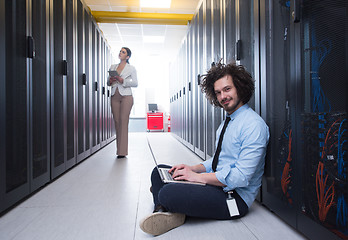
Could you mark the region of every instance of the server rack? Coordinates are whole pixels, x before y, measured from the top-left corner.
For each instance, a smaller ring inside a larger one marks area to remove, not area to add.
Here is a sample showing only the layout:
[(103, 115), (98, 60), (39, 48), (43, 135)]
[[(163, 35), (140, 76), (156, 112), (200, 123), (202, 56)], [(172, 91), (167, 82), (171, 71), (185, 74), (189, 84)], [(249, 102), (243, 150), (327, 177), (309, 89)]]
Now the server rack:
[[(262, 110), (266, 115), (267, 121), (273, 133), (270, 144), (263, 187), (263, 203), (311, 239), (347, 239), (346, 204), (347, 199), (346, 188), (346, 138), (347, 88), (344, 83), (347, 79), (347, 11), (348, 7), (346, 1), (268, 1), (262, 3), (264, 9), (269, 9), (270, 16), (265, 16), (265, 31), (273, 35), (260, 36), (270, 40), (262, 43), (261, 48), (265, 47), (266, 51), (262, 70), (267, 74), (267, 80), (263, 79), (267, 86), (265, 99), (267, 103)], [(281, 51), (282, 57), (276, 54)]]
[(195, 86), (197, 102), (197, 108), (198, 112), (197, 117), (197, 129), (198, 135), (196, 153), (204, 159), (206, 159), (206, 155), (205, 148), (206, 143), (205, 116), (206, 116), (204, 103), (205, 103), (200, 87), (201, 77), (205, 71), (204, 67), (203, 48), (203, 28), (204, 30), (203, 21), (204, 16), (203, 7), (202, 3), (198, 10), (196, 17), (195, 31), (196, 41), (195, 55), (196, 63), (195, 61), (196, 77), (196, 82)]
[(98, 67), (97, 62), (97, 29), (96, 25), (92, 22), (91, 29), (91, 66), (92, 70), (91, 77), (91, 118), (91, 153), (93, 153), (99, 149), (98, 145), (97, 144), (97, 110), (98, 92), (99, 88), (98, 87), (98, 75), (97, 71)]
[[(298, 163), (298, 168), (301, 175), (299, 197), (298, 228), (307, 235), (315, 238), (348, 239), (347, 210), (348, 195), (347, 190), (347, 168), (348, 158), (347, 153), (347, 118), (348, 100), (347, 96), (348, 62), (348, 2), (340, 0), (326, 1), (304, 1), (299, 10), (301, 14), (296, 24), (297, 36), (295, 40), (297, 51), (296, 59), (298, 64), (299, 74), (297, 85), (302, 91), (298, 92), (299, 97), (296, 120), (298, 128), (296, 143)], [(302, 145), (299, 140), (303, 140)]]
[[(204, 75), (213, 62), (212, 57), (212, 46), (213, 42), (210, 36), (212, 35), (212, 5), (211, 7), (212, 1), (203, 1), (202, 5), (204, 9), (204, 19), (203, 23), (204, 29), (204, 33), (203, 37), (204, 47), (203, 56), (204, 54), (203, 65), (203, 73)], [(203, 99), (204, 103), (205, 113), (205, 118), (206, 139), (206, 143), (205, 150), (207, 159), (213, 155), (214, 149), (214, 137), (215, 132), (213, 126), (213, 115), (214, 107), (209, 103), (207, 99)]]
[[(224, 34), (222, 30), (222, 14), (221, 16), (222, 8), (222, 1), (211, 1), (211, 22), (212, 20), (211, 26), (212, 28), (211, 33), (211, 39), (212, 43), (211, 54), (212, 59), (211, 64), (207, 66), (207, 70), (213, 65), (221, 60), (224, 61), (222, 58), (224, 49), (223, 48), (223, 44), (221, 44)], [(213, 107), (212, 110), (213, 115), (212, 118), (212, 123), (213, 139), (216, 140), (216, 131), (222, 121), (224, 117), (224, 112), (221, 108)], [(215, 141), (213, 141), (214, 147), (215, 152)], [(207, 4), (208, 2), (210, 0), (207, 0)], [(209, 36), (206, 37), (209, 38)]]
[(53, 178), (57, 177), (66, 170), (73, 166), (76, 162), (76, 155), (74, 149), (75, 144), (74, 123), (74, 85), (75, 81), (73, 69), (74, 56), (73, 45), (74, 40), (73, 25), (67, 24), (67, 22), (73, 22), (74, 18), (74, 6), (72, 0), (58, 2), (49, 2), (54, 7), (50, 9), (50, 50), (51, 90), (51, 130), (51, 173)]
[(85, 12), (82, 3), (78, 1), (77, 4), (77, 72), (77, 109), (76, 107), (77, 113), (77, 128), (78, 132), (77, 137), (78, 148), (77, 157), (77, 162), (79, 162), (85, 158), (86, 152), (86, 132), (85, 134), (86, 125), (85, 110), (86, 104), (85, 100), (86, 96), (87, 80), (87, 76), (85, 73), (86, 64), (85, 66), (85, 27), (84, 16)]
[[(6, 67), (5, 69), (6, 59), (5, 54), (1, 54), (0, 57), (0, 128), (3, 134), (0, 135), (0, 151), (5, 154), (2, 155), (7, 157), (6, 146), (6, 132), (3, 131), (3, 127), (5, 126), (6, 119), (5, 115), (6, 107)], [(5, 185), (5, 178), (6, 176), (5, 171), (6, 165), (5, 161), (0, 161), (0, 203), (6, 202), (4, 200)], [(1, 0), (0, 3), (0, 32), (5, 33), (6, 32), (5, 28), (6, 24), (5, 19), (6, 19), (5, 12), (5, 1)], [(0, 52), (6, 53), (6, 34), (0, 34)]]
[[(7, 1), (1, 0), (0, 43), (1, 52), (0, 97), (0, 127), (2, 133), (0, 139), (3, 156), (0, 160), (0, 209), (1, 213), (49, 182), (86, 157), (90, 155), (92, 146), (96, 149), (101, 148), (100, 134), (101, 128), (92, 128), (92, 116), (97, 115), (96, 121), (103, 122), (105, 117), (111, 118), (110, 111), (106, 116), (92, 112), (92, 105), (97, 109), (101, 109), (101, 99), (97, 96), (93, 105), (92, 96), (92, 84), (88, 82), (95, 73), (105, 72), (99, 64), (95, 71), (92, 60), (93, 38), (91, 25), (95, 26), (88, 9), (78, 0), (55, 1), (51, 0), (21, 0)], [(110, 121), (109, 122), (106, 143), (114, 138)], [(97, 33), (97, 43), (108, 47), (102, 35)], [(106, 51), (105, 59), (99, 58), (104, 67), (107, 56), (109, 60), (110, 51)], [(96, 46), (97, 51), (96, 55), (100, 56), (101, 47)], [(99, 82), (103, 81), (104, 75), (99, 77)], [(92, 136), (97, 136), (94, 142)]]
[(76, 163), (77, 149), (77, 136), (75, 124), (76, 116), (76, 95), (75, 93), (77, 88), (76, 85), (76, 71), (75, 64), (77, 60), (76, 55), (77, 48), (75, 43), (77, 38), (76, 31), (76, 0), (66, 0), (66, 41), (66, 70), (67, 68), (66, 77), (66, 130), (66, 158), (66, 169), (70, 168)]
[(293, 156), (293, 147), (294, 111), (289, 111), (294, 109), (295, 99), (292, 95), (293, 94), (291, 78), (292, 65), (290, 53), (292, 49), (290, 44), (292, 33), (290, 30), (291, 12), (290, 5), (285, 1), (264, 1), (260, 3), (262, 11), (261, 14), (261, 37), (262, 41), (260, 47), (263, 51), (261, 54), (261, 73), (263, 74), (261, 78), (262, 83), (265, 87), (261, 93), (263, 101), (261, 105), (261, 112), (267, 123), (270, 129), (271, 134), (265, 168), (265, 172), (262, 187), (262, 202), (269, 208), (275, 212), (285, 220), (291, 226), (296, 227), (296, 208), (294, 205), (294, 198), (296, 198), (295, 181), (298, 177), (293, 169), (296, 161)]
[(88, 13), (86, 9), (84, 9), (84, 26), (85, 30), (84, 35), (85, 47), (84, 52), (85, 56), (85, 70), (84, 72), (86, 80), (85, 85), (85, 96), (84, 100), (85, 104), (85, 112), (84, 116), (85, 122), (85, 130), (84, 128), (85, 136), (85, 148), (87, 152), (85, 156), (87, 156), (86, 157), (90, 155), (91, 143), (91, 118), (92, 120), (91, 111), (91, 103), (92, 81), (93, 77), (92, 79), (93, 70), (91, 66), (91, 34), (92, 16)]
[(188, 147), (193, 150), (194, 150), (194, 121), (193, 110), (194, 98), (193, 91), (192, 64), (193, 57), (192, 44), (192, 32), (190, 31), (187, 36), (187, 48), (186, 46), (187, 52), (187, 62), (188, 64), (187, 71), (188, 69), (187, 78), (188, 98), (187, 101), (188, 107), (187, 105), (188, 113), (188, 127), (189, 131), (188, 136), (188, 142), (189, 146)]
[(17, 71), (17, 69), (25, 69), (29, 68), (29, 64), (28, 53), (26, 47), (27, 41), (32, 44), (32, 39), (27, 33), (27, 17), (29, 19), (26, 1), (8, 1), (0, 0), (1, 8), (1, 46), (2, 50), (1, 59), (1, 115), (1, 147), (3, 155), (1, 159), (1, 165), (0, 198), (1, 202), (0, 211), (2, 211), (29, 193), (29, 148), (27, 144), (29, 137), (29, 129), (28, 125), (29, 115), (28, 110), (29, 102), (27, 85), (28, 87), (29, 80), (25, 71)]

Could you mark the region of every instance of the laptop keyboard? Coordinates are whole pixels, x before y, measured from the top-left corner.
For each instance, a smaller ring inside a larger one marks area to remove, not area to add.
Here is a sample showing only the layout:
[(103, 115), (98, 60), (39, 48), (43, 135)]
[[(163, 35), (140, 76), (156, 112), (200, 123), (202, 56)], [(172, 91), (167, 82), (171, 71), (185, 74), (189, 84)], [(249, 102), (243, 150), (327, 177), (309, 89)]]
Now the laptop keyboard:
[(167, 169), (162, 169), (162, 173), (163, 173), (165, 178), (168, 180), (173, 180), (172, 176)]

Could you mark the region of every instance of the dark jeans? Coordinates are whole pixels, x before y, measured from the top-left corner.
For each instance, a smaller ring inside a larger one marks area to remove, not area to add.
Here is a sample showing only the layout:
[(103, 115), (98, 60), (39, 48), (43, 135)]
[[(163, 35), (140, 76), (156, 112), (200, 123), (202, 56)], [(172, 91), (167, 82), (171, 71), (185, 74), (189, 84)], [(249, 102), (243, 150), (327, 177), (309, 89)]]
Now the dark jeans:
[[(209, 185), (201, 186), (203, 185), (198, 185), (174, 183), (163, 183), (156, 168), (153, 169), (151, 177), (153, 198), (155, 206), (160, 205), (162, 206), (170, 212), (182, 213), (188, 216), (221, 220), (234, 219), (242, 217), (248, 212), (248, 207), (242, 198), (234, 191), (233, 196), (236, 200), (240, 216), (230, 217), (226, 201), (227, 195), (221, 187)], [(159, 165), (159, 167), (166, 167), (170, 168), (170, 166), (164, 165)]]

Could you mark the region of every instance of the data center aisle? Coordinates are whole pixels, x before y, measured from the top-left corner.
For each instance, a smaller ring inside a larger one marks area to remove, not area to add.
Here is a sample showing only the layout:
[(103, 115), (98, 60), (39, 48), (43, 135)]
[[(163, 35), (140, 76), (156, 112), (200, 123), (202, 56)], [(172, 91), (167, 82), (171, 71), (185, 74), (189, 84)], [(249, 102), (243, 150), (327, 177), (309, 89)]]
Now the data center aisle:
[[(148, 138), (158, 162), (172, 164), (184, 162), (188, 164), (195, 164), (201, 161), (198, 157), (178, 141), (169, 133), (155, 133), (130, 133), (129, 140), (129, 156), (125, 159), (117, 159), (115, 152), (115, 143), (113, 142), (75, 167), (16, 207), (0, 218), (0, 239), (29, 240), (81, 240), (105, 240), (118, 239), (122, 240), (141, 239), (149, 239), (154, 238), (142, 232), (139, 227), (139, 221), (153, 210), (152, 197), (149, 191), (150, 185), (150, 174), (154, 164), (147, 143)], [(197, 239), (201, 240), (248, 239), (283, 239), (304, 239), (304, 237), (296, 232), (273, 214), (258, 203), (254, 203), (249, 214), (242, 219), (233, 221), (219, 221), (188, 218), (184, 225), (158, 237), (155, 239)]]

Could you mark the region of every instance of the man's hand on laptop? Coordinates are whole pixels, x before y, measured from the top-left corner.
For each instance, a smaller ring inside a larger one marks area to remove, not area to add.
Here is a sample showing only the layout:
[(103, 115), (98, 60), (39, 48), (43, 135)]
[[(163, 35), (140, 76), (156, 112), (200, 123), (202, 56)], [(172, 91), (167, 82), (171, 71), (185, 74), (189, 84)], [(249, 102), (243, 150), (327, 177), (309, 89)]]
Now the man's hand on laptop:
[(184, 164), (180, 164), (180, 165), (173, 166), (169, 171), (169, 173), (171, 173), (174, 180), (178, 180), (196, 182), (200, 182), (199, 179), (199, 174), (193, 171), (193, 169), (189, 166)]

